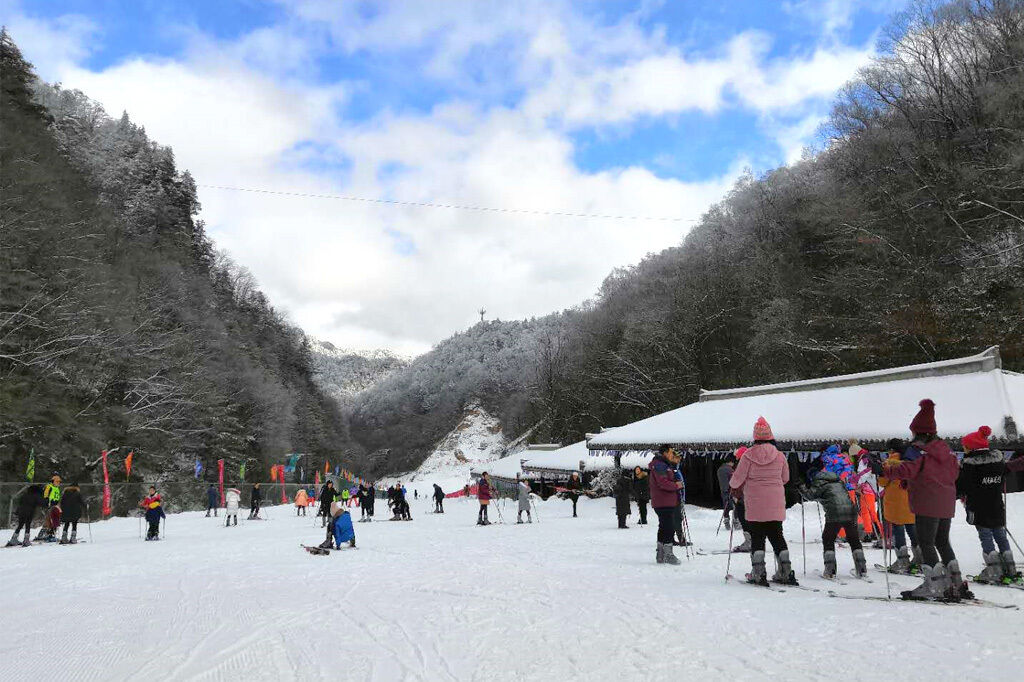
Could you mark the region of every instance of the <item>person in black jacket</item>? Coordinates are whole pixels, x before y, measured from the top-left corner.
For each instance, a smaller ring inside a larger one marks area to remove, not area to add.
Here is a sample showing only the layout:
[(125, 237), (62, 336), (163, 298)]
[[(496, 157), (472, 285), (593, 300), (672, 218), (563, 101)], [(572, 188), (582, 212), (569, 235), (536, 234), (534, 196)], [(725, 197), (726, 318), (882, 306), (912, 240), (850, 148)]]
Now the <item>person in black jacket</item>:
[(567, 491), (565, 496), (572, 501), (573, 517), (577, 517), (577, 505), (580, 494), (583, 488), (583, 483), (580, 478), (579, 473), (574, 471), (568, 480), (565, 486)]
[(991, 429), (987, 426), (981, 426), (978, 430), (963, 437), (961, 441), (965, 452), (957, 482), (957, 494), (966, 508), (968, 523), (975, 525), (982, 547), (986, 568), (974, 579), (978, 582), (1011, 584), (1024, 582), (1016, 567), (1012, 550), (1006, 532), (1006, 511), (1003, 497), (1005, 472), (1024, 470), (1024, 456), (1019, 452), (1007, 463), (1001, 450), (988, 448)]
[[(81, 517), (84, 503), (78, 484), (76, 483), (64, 489), (61, 502), (63, 526), (60, 544), (77, 544), (77, 525)], [(70, 526), (71, 531), (70, 540), (68, 537), (68, 530)]]
[(622, 529), (629, 528), (626, 524), (626, 520), (631, 511), (630, 504), (633, 482), (628, 471), (620, 468), (614, 488), (614, 493), (616, 505), (616, 513), (618, 520), (618, 528)]
[(206, 517), (209, 517), (212, 509), (215, 518), (217, 515), (219, 498), (217, 488), (212, 484), (210, 484), (206, 492), (207, 500), (207, 504)]
[(433, 486), (434, 490), (433, 495), (435, 503), (435, 513), (444, 513), (443, 502), (445, 498), (445, 494), (439, 485), (435, 483)]
[(261, 507), (262, 495), (259, 482), (253, 484), (251, 491), (250, 512), (250, 516), (248, 517), (250, 520), (255, 519), (258, 517)]
[(723, 508), (723, 522), (726, 529), (728, 530), (732, 528), (732, 524), (736, 523), (735, 504), (730, 491), (729, 481), (735, 470), (737, 460), (735, 454), (730, 454), (718, 468), (716, 474), (719, 485)]
[(374, 510), (376, 494), (376, 490), (375, 485), (371, 483), (367, 488), (366, 503), (366, 510), (367, 516), (366, 521), (371, 522), (374, 515)]
[(16, 509), (17, 525), (13, 536), (6, 545), (8, 547), (19, 544), (18, 536), (23, 526), (25, 530), (24, 540), (21, 544), (26, 547), (31, 545), (30, 530), (36, 509), (44, 507), (46, 503), (43, 494), (42, 486), (38, 484), (32, 484), (19, 497)]
[(322, 518), (322, 528), (327, 527), (327, 521), (331, 516), (330, 511), (330, 507), (336, 498), (338, 494), (334, 488), (333, 481), (328, 480), (321, 489), (319, 499), (320, 505), (319, 514)]
[(650, 493), (648, 480), (646, 471), (637, 465), (634, 470), (632, 485), (633, 485), (633, 499), (637, 502), (639, 515), (638, 525), (647, 525), (647, 508), (650, 501)]

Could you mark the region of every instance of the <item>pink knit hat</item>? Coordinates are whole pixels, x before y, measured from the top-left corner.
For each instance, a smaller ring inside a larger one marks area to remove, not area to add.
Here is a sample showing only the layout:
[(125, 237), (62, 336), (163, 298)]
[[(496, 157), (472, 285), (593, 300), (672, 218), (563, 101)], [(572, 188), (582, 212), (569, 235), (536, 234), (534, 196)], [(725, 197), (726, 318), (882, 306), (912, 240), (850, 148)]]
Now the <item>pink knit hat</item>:
[(753, 438), (755, 441), (768, 440), (775, 440), (770, 426), (763, 416), (760, 416), (755, 424), (753, 431)]

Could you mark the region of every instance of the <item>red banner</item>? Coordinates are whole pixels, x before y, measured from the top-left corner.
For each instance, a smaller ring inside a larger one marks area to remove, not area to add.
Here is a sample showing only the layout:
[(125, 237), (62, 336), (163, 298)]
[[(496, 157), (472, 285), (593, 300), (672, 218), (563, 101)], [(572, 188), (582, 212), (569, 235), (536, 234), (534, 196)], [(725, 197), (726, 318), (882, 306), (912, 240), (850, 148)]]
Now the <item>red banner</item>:
[(315, 480), (314, 482), (318, 490), (321, 482), (319, 470), (316, 470), (315, 475)]
[(225, 507), (224, 478), (224, 459), (218, 459), (218, 474), (220, 498), (220, 507)]
[(288, 500), (287, 499), (285, 484), (285, 478), (284, 465), (278, 465), (278, 479), (281, 484), (281, 504), (287, 504)]
[(102, 464), (104, 483), (102, 501), (102, 512), (103, 516), (108, 516), (112, 513), (111, 504), (111, 492), (109, 482), (109, 477), (107, 463), (107, 451), (102, 451)]

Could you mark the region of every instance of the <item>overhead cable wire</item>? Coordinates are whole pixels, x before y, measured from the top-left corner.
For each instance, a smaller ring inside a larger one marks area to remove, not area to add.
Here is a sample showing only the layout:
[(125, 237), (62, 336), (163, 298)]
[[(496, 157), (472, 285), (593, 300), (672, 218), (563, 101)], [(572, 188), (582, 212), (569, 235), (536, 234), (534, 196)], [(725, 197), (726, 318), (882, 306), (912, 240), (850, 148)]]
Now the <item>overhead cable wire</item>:
[(388, 205), (485, 212), (548, 216), (593, 219), (672, 222), (697, 222), (696, 219), (677, 217), (619, 215), (580, 213), (534, 209), (509, 208), (407, 201), (388, 199), (353, 196), (284, 191), (216, 185), (198, 184), (197, 187), (232, 191), (296, 197), (325, 199)]

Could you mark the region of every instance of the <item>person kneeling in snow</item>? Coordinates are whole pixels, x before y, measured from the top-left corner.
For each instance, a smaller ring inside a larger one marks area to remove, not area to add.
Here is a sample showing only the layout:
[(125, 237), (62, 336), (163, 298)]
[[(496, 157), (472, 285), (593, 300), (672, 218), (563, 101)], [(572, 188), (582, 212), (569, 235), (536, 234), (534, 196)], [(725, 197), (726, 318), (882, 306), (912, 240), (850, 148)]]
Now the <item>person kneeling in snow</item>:
[(328, 549), (340, 549), (343, 542), (347, 542), (351, 548), (356, 547), (354, 528), (349, 511), (343, 501), (336, 499), (331, 505), (330, 509), (331, 521), (327, 526), (327, 536), (319, 548)]

